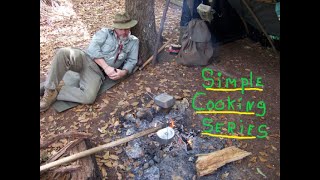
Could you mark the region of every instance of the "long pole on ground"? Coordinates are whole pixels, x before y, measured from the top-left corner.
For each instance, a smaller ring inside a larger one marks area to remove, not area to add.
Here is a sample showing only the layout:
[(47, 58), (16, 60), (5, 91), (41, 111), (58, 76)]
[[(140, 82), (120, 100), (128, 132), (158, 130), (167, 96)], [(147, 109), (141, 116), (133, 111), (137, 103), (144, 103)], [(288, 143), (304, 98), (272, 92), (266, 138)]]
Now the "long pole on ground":
[(162, 18), (161, 19), (159, 31), (157, 35), (157, 39), (156, 44), (154, 50), (152, 63), (153, 65), (157, 63), (157, 59), (158, 47), (159, 46), (162, 33), (164, 24), (166, 17), (167, 12), (170, 1), (171, 0), (166, 0), (165, 8), (163, 12)]
[(47, 164), (40, 166), (40, 172), (47, 170), (50, 168), (66, 163), (71, 162), (80, 158), (88, 156), (95, 153), (99, 152), (108, 148), (116, 146), (130, 141), (135, 139), (149, 134), (155, 132), (163, 127), (163, 125), (159, 125), (158, 127), (148, 129), (138, 133), (132, 135), (103, 145), (80, 152), (64, 158), (60, 159), (56, 161), (51, 162)]

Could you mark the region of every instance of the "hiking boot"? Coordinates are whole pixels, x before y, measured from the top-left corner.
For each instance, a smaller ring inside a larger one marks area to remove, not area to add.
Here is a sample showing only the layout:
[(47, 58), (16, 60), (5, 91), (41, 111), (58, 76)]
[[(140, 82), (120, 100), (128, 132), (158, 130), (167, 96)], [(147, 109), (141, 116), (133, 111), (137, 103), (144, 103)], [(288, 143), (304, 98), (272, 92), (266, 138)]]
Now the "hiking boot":
[(55, 90), (46, 89), (43, 97), (40, 102), (40, 112), (46, 111), (56, 100), (57, 94), (58, 96), (58, 92), (59, 91)]
[[(43, 96), (44, 95), (45, 87), (45, 82), (41, 82), (40, 85), (40, 96)], [(65, 84), (63, 80), (61, 80), (57, 88), (56, 88), (59, 93), (60, 91), (63, 85), (64, 87)]]

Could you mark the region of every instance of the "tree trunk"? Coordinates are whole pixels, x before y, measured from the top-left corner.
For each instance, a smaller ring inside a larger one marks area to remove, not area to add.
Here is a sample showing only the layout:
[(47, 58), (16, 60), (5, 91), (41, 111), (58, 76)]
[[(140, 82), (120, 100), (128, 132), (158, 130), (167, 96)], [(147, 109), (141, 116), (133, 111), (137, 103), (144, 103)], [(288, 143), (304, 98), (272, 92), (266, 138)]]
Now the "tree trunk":
[(131, 33), (139, 38), (140, 45), (139, 46), (139, 57), (138, 64), (139, 66), (143, 64), (153, 53), (156, 42), (156, 38), (157, 38), (155, 22), (154, 9), (155, 1), (153, 0), (126, 0), (125, 7), (126, 5), (126, 12), (128, 12), (132, 19), (134, 19), (138, 21), (137, 25), (131, 29)]

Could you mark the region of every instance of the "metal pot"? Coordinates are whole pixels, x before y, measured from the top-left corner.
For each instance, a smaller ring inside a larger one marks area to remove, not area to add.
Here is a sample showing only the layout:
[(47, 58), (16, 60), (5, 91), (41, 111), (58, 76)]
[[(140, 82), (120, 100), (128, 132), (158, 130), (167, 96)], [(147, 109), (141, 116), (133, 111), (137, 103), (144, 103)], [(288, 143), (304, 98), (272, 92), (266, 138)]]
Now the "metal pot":
[(166, 144), (170, 144), (168, 143), (172, 142), (173, 138), (175, 134), (174, 130), (170, 127), (166, 127), (166, 128), (161, 129), (158, 131), (157, 131), (156, 135), (157, 133), (157, 141), (161, 144), (165, 145)]

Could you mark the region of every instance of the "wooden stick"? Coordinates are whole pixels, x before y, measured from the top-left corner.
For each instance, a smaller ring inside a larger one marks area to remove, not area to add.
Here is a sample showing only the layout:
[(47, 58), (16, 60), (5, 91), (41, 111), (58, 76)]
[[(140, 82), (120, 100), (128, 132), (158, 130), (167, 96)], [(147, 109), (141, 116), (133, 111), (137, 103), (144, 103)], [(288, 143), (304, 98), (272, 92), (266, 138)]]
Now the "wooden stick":
[(110, 143), (105, 144), (94, 148), (89, 149), (85, 151), (63, 158), (53, 162), (40, 166), (40, 172), (59, 165), (66, 163), (71, 162), (80, 158), (99, 152), (108, 148), (116, 146), (130, 141), (143, 136), (147, 135), (156, 131), (162, 128), (162, 125), (160, 125), (160, 126), (143, 131), (124, 138), (114, 141)]
[[(149, 58), (139, 69), (140, 70), (142, 70), (146, 65), (150, 63), (153, 58), (153, 55), (150, 57)], [(170, 38), (158, 51), (158, 53), (162, 51), (165, 47), (166, 46), (171, 42), (172, 38)]]
[(271, 39), (265, 30), (257, 17), (253, 11), (247, 3), (246, 0), (242, 0), (242, 1), (245, 5), (255, 20), (260, 28), (267, 38), (269, 42), (272, 47), (272, 48), (277, 55), (278, 53)]
[(157, 58), (156, 58), (158, 53), (157, 50), (160, 43), (160, 39), (162, 34), (164, 24), (166, 17), (167, 12), (170, 1), (171, 0), (166, 0), (165, 9), (163, 10), (163, 14), (161, 19), (159, 31), (157, 35), (157, 39), (156, 44), (154, 50), (153, 58), (153, 62), (151, 63), (156, 64), (157, 62)]
[(40, 149), (46, 148), (47, 147), (51, 144), (56, 141), (67, 137), (78, 138), (86, 138), (92, 136), (92, 134), (91, 133), (75, 132), (67, 132), (69, 133), (58, 134), (51, 137), (48, 140), (44, 141), (40, 141)]
[(220, 167), (226, 164), (234, 161), (239, 160), (247, 156), (252, 154), (252, 153), (242, 150), (234, 146), (232, 146), (211, 153), (198, 155), (198, 160), (197, 158), (196, 165), (197, 175), (200, 177), (211, 173), (218, 169)]

